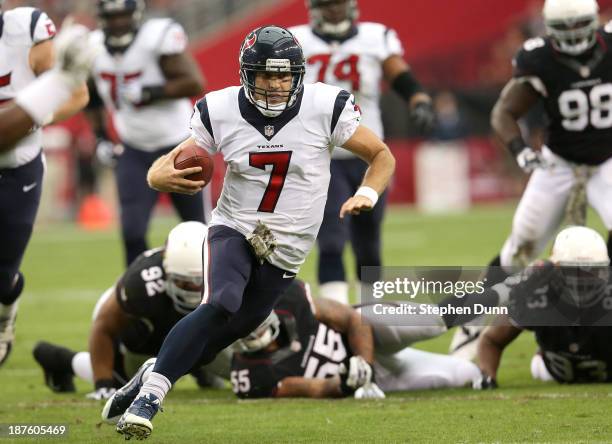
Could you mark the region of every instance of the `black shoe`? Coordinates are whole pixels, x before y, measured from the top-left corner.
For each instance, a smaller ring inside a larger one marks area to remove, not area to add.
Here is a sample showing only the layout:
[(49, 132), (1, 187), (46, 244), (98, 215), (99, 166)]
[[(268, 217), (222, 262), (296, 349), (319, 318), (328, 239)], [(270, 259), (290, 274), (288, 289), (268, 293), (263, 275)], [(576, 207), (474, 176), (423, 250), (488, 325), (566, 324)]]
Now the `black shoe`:
[(42, 368), (44, 373), (45, 383), (53, 392), (60, 393), (67, 393), (76, 391), (73, 379), (74, 376), (71, 370), (65, 370), (71, 367), (71, 360), (75, 353), (66, 348), (58, 346), (43, 341), (39, 341), (36, 345), (33, 351), (34, 358)]

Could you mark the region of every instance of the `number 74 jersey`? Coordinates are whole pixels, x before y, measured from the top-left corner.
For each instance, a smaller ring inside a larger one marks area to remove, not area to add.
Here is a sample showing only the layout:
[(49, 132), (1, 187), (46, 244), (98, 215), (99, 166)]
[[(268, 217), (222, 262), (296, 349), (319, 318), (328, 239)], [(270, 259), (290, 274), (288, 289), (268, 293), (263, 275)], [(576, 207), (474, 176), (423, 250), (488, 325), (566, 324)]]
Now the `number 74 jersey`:
[(273, 265), (296, 274), (313, 246), (322, 221), (330, 177), (331, 150), (333, 146), (342, 146), (353, 135), (360, 123), (361, 113), (352, 95), (337, 87), (318, 83), (305, 86), (298, 96), (293, 107), (274, 118), (266, 117), (247, 99), (243, 87), (232, 87), (209, 93), (197, 103), (191, 122), (192, 137), (198, 145), (213, 153), (217, 152), (223, 155), (227, 168), (221, 196), (213, 213), (211, 225), (223, 225), (234, 229), (245, 235), (253, 231), (258, 221), (265, 223), (271, 230), (277, 242), (277, 247), (268, 260)]
[(555, 153), (565, 159), (579, 164), (598, 165), (612, 157), (612, 22), (597, 31), (597, 42), (591, 54), (580, 58), (567, 56), (555, 50), (549, 38), (536, 38), (527, 40), (514, 59), (514, 77), (520, 81), (527, 82), (541, 95), (548, 118), (548, 131), (546, 145)]

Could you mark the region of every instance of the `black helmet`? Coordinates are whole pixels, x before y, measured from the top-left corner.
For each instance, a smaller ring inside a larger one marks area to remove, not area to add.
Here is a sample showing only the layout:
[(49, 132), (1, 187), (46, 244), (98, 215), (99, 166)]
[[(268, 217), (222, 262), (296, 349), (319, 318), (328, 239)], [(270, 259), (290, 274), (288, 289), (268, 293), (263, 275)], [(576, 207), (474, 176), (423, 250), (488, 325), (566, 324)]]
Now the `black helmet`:
[[(249, 33), (242, 44), (239, 57), (241, 82), (245, 89), (247, 98), (267, 116), (276, 116), (295, 105), (297, 96), (302, 91), (305, 71), (305, 60), (301, 46), (291, 32), (284, 28), (277, 26), (264, 26)], [(256, 88), (255, 80), (257, 72), (268, 72), (279, 73), (288, 72), (292, 74), (292, 85), (290, 90), (280, 92), (287, 95), (286, 106), (281, 110), (276, 110), (271, 107), (268, 98), (269, 91), (261, 88)], [(266, 100), (256, 100), (256, 94), (261, 96)]]
[[(110, 52), (123, 52), (128, 48), (134, 39), (141, 24), (145, 6), (143, 0), (98, 0), (98, 14), (105, 37), (105, 43)], [(109, 18), (119, 15), (127, 15), (131, 15), (131, 22), (128, 26), (117, 29), (113, 29), (110, 25)]]
[[(359, 12), (357, 4), (357, 0), (306, 0), (307, 6), (309, 12), (311, 27), (320, 34), (333, 38), (340, 38), (346, 35), (350, 32), (358, 18)], [(345, 7), (344, 16), (333, 22), (326, 18), (322, 8), (333, 6), (341, 3), (345, 3)]]

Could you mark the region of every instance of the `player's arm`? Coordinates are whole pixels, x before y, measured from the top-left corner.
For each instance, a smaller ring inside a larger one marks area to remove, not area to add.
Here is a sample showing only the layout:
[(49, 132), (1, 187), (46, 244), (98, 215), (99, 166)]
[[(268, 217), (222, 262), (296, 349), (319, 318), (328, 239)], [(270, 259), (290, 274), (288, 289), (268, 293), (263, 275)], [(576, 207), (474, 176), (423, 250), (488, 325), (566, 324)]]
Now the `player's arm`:
[(298, 377), (287, 377), (280, 381), (275, 392), (275, 397), (282, 397), (327, 398), (336, 398), (345, 396), (342, 392), (340, 386), (340, 377), (336, 377), (321, 379)]
[(365, 361), (371, 364), (374, 358), (374, 346), (372, 330), (371, 326), (364, 321), (362, 319), (358, 312), (351, 307), (326, 298), (317, 298), (313, 300), (315, 308), (315, 317), (322, 323), (334, 330), (347, 336), (353, 354), (363, 357)]
[(362, 211), (367, 211), (372, 209), (376, 203), (378, 197), (386, 188), (395, 170), (395, 159), (392, 154), (387, 145), (370, 130), (363, 126), (358, 126), (353, 135), (341, 146), (364, 160), (369, 165), (360, 188), (355, 195), (346, 201), (341, 208), (340, 213), (340, 218), (342, 218), (347, 214), (358, 214)]
[[(38, 76), (53, 68), (56, 61), (54, 45), (52, 40), (46, 40), (32, 47), (29, 54), (29, 60), (32, 71)], [(84, 83), (73, 90), (71, 98), (67, 101), (57, 110), (56, 110), (50, 123), (56, 123), (66, 119), (77, 113), (85, 107), (89, 100), (89, 96), (87, 87)]]
[(14, 102), (4, 105), (0, 110), (0, 152), (6, 152), (13, 148), (16, 143), (28, 134), (35, 123), (31, 116), (22, 108)]
[(93, 323), (89, 339), (89, 348), (96, 387), (106, 383), (108, 387), (112, 386), (114, 362), (114, 341), (119, 337), (120, 333), (129, 321), (129, 317), (120, 306), (117, 297), (115, 288), (112, 295), (105, 301)]
[(411, 118), (416, 127), (423, 132), (427, 132), (431, 130), (433, 126), (435, 118), (431, 102), (431, 98), (424, 90), (416, 78), (403, 58), (399, 54), (394, 54), (385, 59), (382, 64), (383, 74), (387, 82), (397, 94), (405, 100), (409, 105), (411, 112)]
[(478, 359), (481, 370), (484, 374), (494, 379), (497, 379), (497, 372), (504, 349), (519, 336), (522, 330), (511, 324), (507, 315), (500, 315), (494, 320), (493, 324), (485, 329), (479, 342), (478, 349)]
[(183, 53), (162, 56), (160, 59), (160, 66), (166, 80), (161, 92), (165, 98), (173, 98), (192, 97), (202, 95), (205, 88), (205, 80), (197, 64), (191, 55), (187, 52), (181, 52)]

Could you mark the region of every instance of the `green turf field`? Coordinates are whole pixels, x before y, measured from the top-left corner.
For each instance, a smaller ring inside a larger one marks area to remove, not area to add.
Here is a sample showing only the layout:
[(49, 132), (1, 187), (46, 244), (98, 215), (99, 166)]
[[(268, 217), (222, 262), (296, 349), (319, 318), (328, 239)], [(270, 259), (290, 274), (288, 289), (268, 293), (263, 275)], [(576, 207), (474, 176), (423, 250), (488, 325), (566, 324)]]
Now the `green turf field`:
[[(612, 442), (612, 388), (606, 385), (570, 386), (536, 383), (530, 380), (529, 363), (535, 347), (532, 337), (525, 333), (506, 352), (499, 377), (501, 390), (483, 393), (461, 389), (393, 394), (383, 401), (340, 400), (336, 401), (284, 400), (237, 401), (229, 390), (201, 391), (189, 380), (181, 381), (167, 399), (164, 412), (156, 416), (154, 433), (149, 441), (155, 443), (344, 442)], [(18, 318), (16, 348), (8, 364), (0, 370), (0, 423), (64, 423), (70, 426), (69, 436), (52, 442), (119, 442), (122, 438), (112, 427), (99, 424), (100, 405), (83, 397), (92, 388), (80, 382), (77, 395), (54, 395), (43, 383), (42, 374), (31, 356), (31, 348), (40, 338), (76, 349), (85, 349), (92, 308), (101, 292), (113, 283), (122, 270), (122, 256), (116, 232), (87, 233), (67, 226), (38, 226), (23, 265), (27, 283)], [(410, 210), (394, 209), (389, 212), (385, 229), (385, 260), (388, 265), (484, 265), (500, 247), (510, 227), (512, 207), (484, 207), (463, 215), (449, 216), (422, 216)], [(161, 244), (173, 220), (160, 220), (153, 225), (152, 245)], [(445, 352), (450, 338), (446, 336), (419, 346), (428, 350)], [(314, 276), (314, 260), (311, 256), (300, 275), (311, 282)], [(0, 444), (12, 441), (0, 438)], [(25, 438), (14, 442), (29, 442)]]

